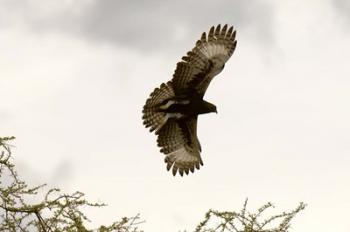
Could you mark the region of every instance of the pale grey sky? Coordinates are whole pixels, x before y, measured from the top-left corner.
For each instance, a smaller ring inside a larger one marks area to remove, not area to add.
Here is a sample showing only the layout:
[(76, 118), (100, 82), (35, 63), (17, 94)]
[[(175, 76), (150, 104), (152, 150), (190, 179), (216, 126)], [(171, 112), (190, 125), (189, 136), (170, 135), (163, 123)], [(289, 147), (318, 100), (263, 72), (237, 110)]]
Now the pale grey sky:
[[(282, 210), (295, 207), (301, 200), (309, 204), (307, 210), (295, 218), (292, 231), (348, 231), (347, 214), (350, 204), (350, 135), (350, 84), (348, 63), (350, 59), (350, 20), (346, 10), (350, 5), (345, 1), (296, 0), (278, 1), (188, 1), (101, 1), (92, 0), (38, 1), (30, 0), (20, 1), (0, 0), (0, 132), (2, 136), (16, 135), (14, 155), (20, 174), (32, 184), (48, 183), (52, 186), (57, 186), (68, 192), (78, 190), (85, 192), (90, 199), (105, 201), (110, 206), (88, 213), (96, 224), (110, 222), (119, 216), (131, 216), (139, 213), (147, 221), (143, 226), (146, 231), (164, 231), (193, 230), (209, 208), (224, 210), (238, 210), (247, 196), (250, 200), (252, 210), (270, 200)], [(224, 70), (212, 83), (206, 95), (207, 100), (217, 105), (219, 113), (200, 116), (198, 126), (199, 136), (203, 149), (204, 166), (192, 175), (181, 178), (166, 172), (162, 154), (156, 146), (156, 137), (143, 127), (141, 119), (142, 106), (153, 89), (171, 78), (177, 61), (193, 46), (203, 31), (219, 23), (233, 24), (237, 31), (238, 46), (235, 53), (226, 65)]]

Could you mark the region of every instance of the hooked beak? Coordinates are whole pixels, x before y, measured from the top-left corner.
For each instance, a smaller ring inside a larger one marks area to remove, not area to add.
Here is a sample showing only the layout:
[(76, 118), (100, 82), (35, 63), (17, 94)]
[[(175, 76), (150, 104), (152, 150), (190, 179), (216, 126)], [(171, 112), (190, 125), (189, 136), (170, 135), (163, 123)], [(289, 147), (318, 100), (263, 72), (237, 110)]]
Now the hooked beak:
[(215, 110), (215, 113), (218, 114), (218, 112), (219, 111)]

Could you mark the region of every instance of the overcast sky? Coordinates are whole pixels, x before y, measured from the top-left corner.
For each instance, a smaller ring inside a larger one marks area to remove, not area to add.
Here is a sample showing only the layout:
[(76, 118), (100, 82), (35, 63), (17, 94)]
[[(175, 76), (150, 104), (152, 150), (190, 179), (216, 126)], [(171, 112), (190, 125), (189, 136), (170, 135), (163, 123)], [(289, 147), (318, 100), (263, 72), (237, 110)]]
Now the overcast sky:
[[(282, 210), (292, 209), (301, 201), (308, 203), (308, 208), (294, 219), (292, 231), (349, 232), (348, 216), (350, 189), (350, 67), (350, 2), (345, 0), (229, 1), (145, 1), (81, 0), (42, 1), (28, 0), (0, 0), (0, 136), (15, 136), (14, 160), (21, 176), (31, 184), (47, 183), (62, 188), (65, 192), (84, 191), (89, 199), (106, 202), (110, 206), (88, 212), (95, 224), (108, 223), (122, 216), (132, 216), (138, 213), (147, 221), (142, 227), (147, 231), (177, 231), (186, 229), (192, 231), (208, 209), (239, 210), (247, 196), (250, 200), (250, 209), (254, 209), (271, 200)], [(202, 145), (204, 166), (193, 174), (185, 177), (173, 177), (165, 168), (164, 157), (156, 146), (156, 137), (143, 127), (141, 117), (142, 106), (153, 89), (171, 78), (177, 62), (193, 45), (203, 31), (218, 23), (234, 25), (237, 31), (238, 47), (222, 73), (211, 83), (205, 98), (217, 105), (219, 113), (199, 116), (198, 133)]]

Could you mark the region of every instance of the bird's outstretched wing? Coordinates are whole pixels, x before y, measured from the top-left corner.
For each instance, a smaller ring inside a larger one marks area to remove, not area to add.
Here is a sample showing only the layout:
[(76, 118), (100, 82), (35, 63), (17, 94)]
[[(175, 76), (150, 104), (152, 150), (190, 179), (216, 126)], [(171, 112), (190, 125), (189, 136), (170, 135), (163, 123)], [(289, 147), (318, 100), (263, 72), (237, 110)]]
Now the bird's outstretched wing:
[(165, 160), (167, 164), (167, 170), (170, 170), (172, 167), (172, 172), (175, 177), (178, 170), (182, 177), (184, 173), (188, 174), (190, 170), (193, 173), (196, 167), (198, 170), (203, 163), (200, 155), (201, 149), (200, 144), (197, 137), (197, 117), (188, 118), (185, 120), (170, 120), (159, 130), (157, 143), (161, 147), (161, 151), (166, 155)]
[(228, 28), (227, 24), (221, 28), (220, 23), (219, 25), (210, 29), (208, 37), (204, 31), (201, 37), (196, 43), (195, 47), (183, 57), (181, 61), (178, 63), (172, 80), (176, 94), (187, 94), (194, 90), (203, 96), (210, 82), (214, 76), (221, 72), (226, 62), (234, 52), (237, 42), (235, 39), (236, 31), (233, 31), (233, 27)]

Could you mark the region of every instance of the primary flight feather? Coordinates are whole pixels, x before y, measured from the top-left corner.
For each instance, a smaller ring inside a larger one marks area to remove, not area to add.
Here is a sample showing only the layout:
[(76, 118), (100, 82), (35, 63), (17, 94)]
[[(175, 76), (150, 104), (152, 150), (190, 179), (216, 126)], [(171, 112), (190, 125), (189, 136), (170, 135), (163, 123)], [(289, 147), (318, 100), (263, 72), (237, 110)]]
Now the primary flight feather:
[(237, 42), (235, 38), (237, 32), (225, 25), (221, 28), (220, 23), (218, 26), (210, 28), (208, 35), (204, 32), (192, 50), (187, 53), (177, 65), (172, 80), (162, 84), (151, 93), (143, 108), (143, 122), (146, 127), (150, 127), (150, 132), (154, 131), (158, 137), (157, 142), (161, 152), (166, 155), (165, 160), (168, 170), (172, 169), (174, 177), (178, 171), (181, 176), (185, 173), (194, 172), (195, 169), (199, 169), (203, 162), (200, 154), (201, 150), (201, 146), (197, 136), (197, 121), (198, 115), (213, 112), (217, 112), (215, 105), (203, 100), (204, 95), (212, 79), (223, 70), (225, 64), (234, 52)]

